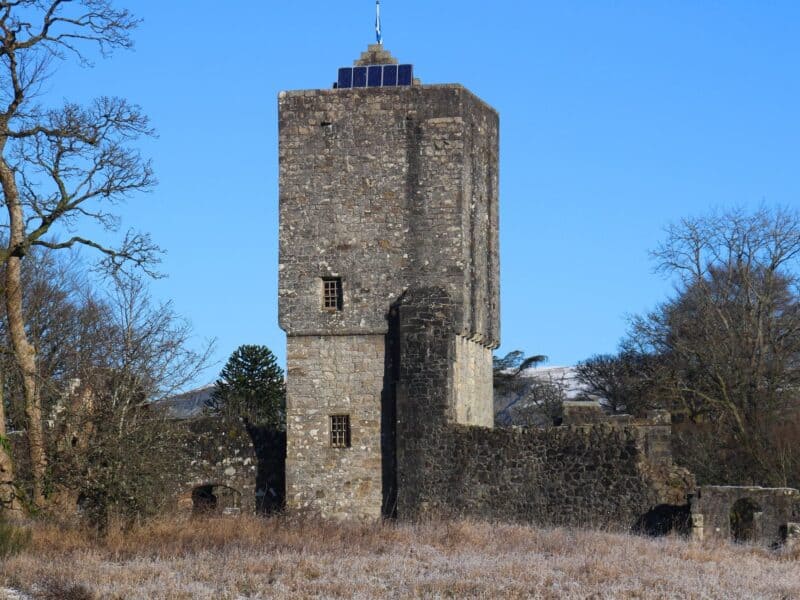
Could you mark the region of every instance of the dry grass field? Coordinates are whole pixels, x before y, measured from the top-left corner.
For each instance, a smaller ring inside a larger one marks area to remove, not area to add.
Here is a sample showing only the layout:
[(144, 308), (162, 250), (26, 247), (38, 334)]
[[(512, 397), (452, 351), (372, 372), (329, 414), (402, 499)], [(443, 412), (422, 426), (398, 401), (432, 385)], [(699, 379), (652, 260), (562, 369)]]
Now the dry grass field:
[(177, 521), (165, 519), (126, 531), (114, 530), (102, 542), (74, 527), (35, 523), (30, 547), (0, 564), (0, 585), (19, 590), (34, 598), (77, 600), (88, 598), (152, 599), (317, 598), (595, 598), (800, 598), (800, 554), (729, 544), (695, 543), (679, 539), (650, 539), (614, 533), (475, 522), (445, 522), (360, 525), (280, 518), (231, 517)]

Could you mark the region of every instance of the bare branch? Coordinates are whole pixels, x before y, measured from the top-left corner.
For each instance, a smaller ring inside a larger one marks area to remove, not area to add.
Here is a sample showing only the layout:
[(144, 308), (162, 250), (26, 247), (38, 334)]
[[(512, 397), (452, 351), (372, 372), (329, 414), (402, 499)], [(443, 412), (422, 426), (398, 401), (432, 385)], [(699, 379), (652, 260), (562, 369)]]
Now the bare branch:
[(125, 270), (125, 266), (132, 265), (140, 269), (152, 277), (162, 277), (160, 273), (152, 269), (152, 265), (159, 263), (162, 250), (151, 241), (149, 234), (144, 234), (128, 231), (121, 245), (117, 248), (108, 247), (89, 239), (78, 236), (74, 236), (61, 242), (53, 241), (37, 240), (30, 243), (34, 246), (39, 246), (53, 250), (71, 248), (80, 245), (94, 249), (106, 256), (101, 262), (102, 269), (112, 274)]

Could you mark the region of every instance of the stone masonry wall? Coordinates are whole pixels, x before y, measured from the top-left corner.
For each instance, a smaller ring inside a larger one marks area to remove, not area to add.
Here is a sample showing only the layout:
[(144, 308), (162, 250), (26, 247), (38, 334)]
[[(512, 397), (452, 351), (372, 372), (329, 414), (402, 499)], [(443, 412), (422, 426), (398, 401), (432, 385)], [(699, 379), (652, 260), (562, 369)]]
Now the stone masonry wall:
[(645, 513), (656, 505), (684, 501), (692, 482), (679, 468), (649, 471), (637, 428), (600, 425), (582, 428), (522, 429), (488, 429), (453, 425), (446, 428), (435, 443), (426, 447), (432, 463), (441, 473), (436, 479), (437, 485), (419, 491), (419, 503), (425, 510), (452, 516), (468, 515), (479, 518), (554, 524), (602, 525), (628, 529)]
[(169, 491), (170, 495), (174, 495), (179, 509), (189, 511), (193, 509), (192, 492), (198, 487), (206, 486), (227, 488), (234, 491), (237, 496), (237, 508), (244, 512), (254, 513), (256, 505), (256, 478), (258, 462), (251, 438), (243, 425), (239, 421), (215, 418), (201, 418), (182, 422), (186, 434), (183, 438), (184, 451), (188, 458), (188, 463), (181, 479), (174, 482), (175, 488)]
[(399, 308), (400, 360), (397, 403), (398, 421), (397, 451), (398, 471), (398, 515), (405, 518), (431, 514), (545, 523), (610, 525), (628, 528), (656, 504), (681, 504), (694, 484), (691, 474), (673, 465), (664, 438), (669, 436), (669, 427), (657, 422), (645, 424), (619, 424), (605, 423), (549, 429), (493, 429), (455, 424), (454, 416), (459, 403), (451, 400), (457, 392), (453, 364), (458, 340), (454, 332), (454, 304), (442, 288), (410, 289)]
[[(458, 366), (462, 402), (458, 412), (464, 422), (491, 424), (491, 348), (499, 344), (498, 197), (498, 114), (460, 85), (427, 86), (282, 92), (279, 97), (280, 222), (279, 321), (287, 336), (287, 407), (288, 415), (287, 502), (290, 507), (311, 509), (326, 515), (373, 517), (394, 512), (396, 486), (394, 425), (397, 333), (392, 328), (391, 310), (409, 289), (436, 284), (445, 288), (453, 303), (454, 328), (467, 340)], [(328, 437), (330, 414), (350, 414), (353, 431), (352, 448), (331, 448)], [(322, 279), (326, 277), (341, 278), (343, 302), (340, 311), (322, 308)], [(319, 369), (333, 378), (320, 380)]]
[[(499, 342), (499, 275), (497, 221), (498, 118), (496, 112), (459, 85), (282, 92), (279, 99), (280, 222), (279, 323), (288, 335), (353, 334), (387, 334), (387, 311), (408, 287), (440, 285), (457, 301), (459, 332), (492, 348)], [(342, 277), (345, 307), (340, 311), (320, 310), (320, 277)]]
[[(385, 335), (345, 335), (341, 336), (291, 336), (287, 339), (287, 506), (293, 509), (311, 509), (325, 516), (380, 518), (382, 505), (381, 399), (383, 390)], [(330, 415), (349, 414), (351, 423), (351, 448), (335, 448), (330, 445)]]
[(690, 501), (694, 536), (709, 539), (732, 539), (731, 512), (738, 501), (752, 502), (757, 512), (750, 541), (763, 544), (774, 544), (784, 540), (786, 533), (785, 529), (788, 523), (800, 520), (800, 491), (790, 488), (765, 488), (754, 486), (702, 486), (692, 496)]
[(476, 425), (490, 428), (494, 426), (494, 407), (491, 401), (493, 397), (493, 366), (491, 349), (465, 337), (458, 335), (454, 339), (455, 357), (453, 368), (455, 415), (455, 422), (466, 425)]
[(193, 493), (198, 487), (225, 488), (236, 497), (236, 508), (245, 513), (274, 511), (283, 507), (285, 484), (284, 480), (286, 445), (285, 433), (261, 428), (247, 427), (237, 419), (229, 419), (214, 417), (204, 417), (182, 421), (184, 451), (189, 460), (180, 478), (174, 482), (174, 489), (164, 491), (175, 497), (178, 509), (193, 510)]

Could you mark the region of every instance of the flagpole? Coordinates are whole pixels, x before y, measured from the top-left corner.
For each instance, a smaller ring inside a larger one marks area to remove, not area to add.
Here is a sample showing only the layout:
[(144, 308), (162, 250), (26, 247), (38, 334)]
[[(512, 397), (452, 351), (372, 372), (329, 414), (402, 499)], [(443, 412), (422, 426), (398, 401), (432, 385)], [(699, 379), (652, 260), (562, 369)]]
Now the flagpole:
[(380, 9), (380, 0), (376, 0), (376, 20), (375, 24), (376, 32), (376, 39), (378, 44), (382, 45), (382, 34), (381, 30)]

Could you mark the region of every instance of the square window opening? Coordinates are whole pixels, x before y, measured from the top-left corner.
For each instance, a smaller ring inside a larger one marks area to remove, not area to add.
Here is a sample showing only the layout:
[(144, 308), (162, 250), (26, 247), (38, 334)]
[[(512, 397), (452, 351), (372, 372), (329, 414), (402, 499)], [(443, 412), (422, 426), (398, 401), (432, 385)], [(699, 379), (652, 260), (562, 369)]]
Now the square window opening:
[(341, 278), (335, 278), (327, 277), (322, 279), (323, 285), (323, 307), (325, 310), (334, 311), (342, 310), (343, 306), (343, 297), (342, 282)]
[(331, 447), (338, 448), (347, 448), (351, 446), (351, 438), (350, 415), (332, 415), (330, 418), (330, 439)]

